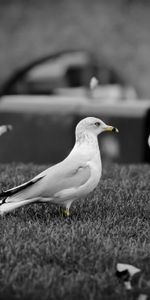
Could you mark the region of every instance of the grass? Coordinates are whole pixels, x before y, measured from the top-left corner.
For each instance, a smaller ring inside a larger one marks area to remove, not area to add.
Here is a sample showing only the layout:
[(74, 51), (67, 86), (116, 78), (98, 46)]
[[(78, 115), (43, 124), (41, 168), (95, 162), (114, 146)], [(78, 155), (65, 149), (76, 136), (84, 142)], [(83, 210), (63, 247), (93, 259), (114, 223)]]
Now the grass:
[(149, 82), (150, 74), (150, 62), (149, 58), (150, 46), (150, 37), (149, 33), (150, 21), (149, 15), (150, 11), (150, 5), (148, 0), (138, 0), (134, 1), (122, 0), (117, 0), (111, 1), (107, 0), (65, 0), (61, 1), (43, 0), (34, 0), (30, 1), (24, 0), (0, 0), (0, 44), (1, 48), (0, 55), (0, 63), (1, 67), (0, 76), (0, 80), (1, 84), (15, 70), (42, 56), (58, 50), (71, 47), (76, 49), (80, 48), (89, 49), (99, 56), (101, 62), (105, 61), (117, 70), (129, 83), (135, 87), (141, 97), (145, 98), (150, 96), (150, 86)]
[[(149, 208), (149, 189), (150, 169), (150, 165), (131, 165), (121, 166), (116, 164), (104, 165), (102, 179), (96, 190), (84, 200), (75, 202), (72, 206), (72, 217), (68, 218), (59, 217), (56, 207), (48, 204), (33, 205), (19, 209), (11, 213), (0, 219), (0, 299), (25, 299), (40, 299), (44, 300), (51, 299), (59, 300), (63, 299), (68, 300), (83, 299), (87, 300), (114, 299), (135, 299), (133, 293), (129, 296), (122, 285), (115, 276), (115, 268), (117, 262), (130, 263), (142, 269), (142, 274), (148, 278), (150, 277), (150, 271), (149, 267), (150, 261)], [(9, 188), (30, 178), (45, 168), (47, 166), (41, 166), (18, 164), (12, 164), (10, 165), (0, 165), (0, 188)]]

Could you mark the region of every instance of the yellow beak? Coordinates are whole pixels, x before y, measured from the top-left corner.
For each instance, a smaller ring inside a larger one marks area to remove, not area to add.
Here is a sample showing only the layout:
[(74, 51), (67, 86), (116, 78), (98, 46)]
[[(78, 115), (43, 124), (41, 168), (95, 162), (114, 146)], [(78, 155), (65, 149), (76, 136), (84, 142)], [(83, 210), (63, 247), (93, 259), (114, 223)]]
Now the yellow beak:
[(107, 126), (105, 129), (105, 131), (109, 131), (117, 133), (120, 131), (118, 129), (112, 126)]

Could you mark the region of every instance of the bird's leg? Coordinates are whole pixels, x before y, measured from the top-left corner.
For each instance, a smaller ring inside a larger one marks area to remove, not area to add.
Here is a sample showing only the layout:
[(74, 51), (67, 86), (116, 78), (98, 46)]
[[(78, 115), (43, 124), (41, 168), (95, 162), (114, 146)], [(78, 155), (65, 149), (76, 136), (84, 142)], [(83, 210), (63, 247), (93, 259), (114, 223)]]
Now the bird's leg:
[(65, 217), (69, 217), (70, 215), (70, 213), (69, 208), (64, 208), (63, 211)]
[(66, 217), (70, 216), (70, 213), (69, 208), (59, 207), (59, 213), (61, 216), (65, 216)]

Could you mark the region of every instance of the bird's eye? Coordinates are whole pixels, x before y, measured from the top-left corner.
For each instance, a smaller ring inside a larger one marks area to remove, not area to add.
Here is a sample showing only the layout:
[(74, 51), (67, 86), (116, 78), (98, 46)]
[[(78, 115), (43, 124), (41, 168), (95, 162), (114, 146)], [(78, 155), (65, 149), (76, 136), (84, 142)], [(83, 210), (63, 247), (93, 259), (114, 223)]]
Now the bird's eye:
[(100, 122), (96, 122), (95, 124), (98, 128), (100, 126)]

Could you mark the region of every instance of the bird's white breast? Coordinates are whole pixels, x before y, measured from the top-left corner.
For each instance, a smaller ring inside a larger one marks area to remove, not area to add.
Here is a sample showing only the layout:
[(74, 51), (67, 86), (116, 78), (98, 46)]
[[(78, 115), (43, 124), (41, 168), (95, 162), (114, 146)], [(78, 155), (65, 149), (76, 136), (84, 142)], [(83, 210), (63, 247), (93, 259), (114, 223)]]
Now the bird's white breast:
[(85, 143), (86, 144), (83, 144), (80, 150), (82, 152), (82, 156), (84, 153), (84, 158), (86, 163), (90, 168), (90, 177), (87, 183), (86, 190), (85, 188), (85, 193), (88, 193), (95, 189), (98, 184), (101, 177), (102, 169), (101, 159), (100, 152), (99, 148), (98, 143), (93, 146)]

